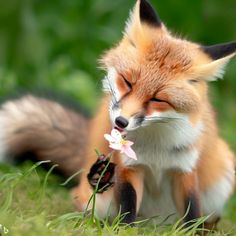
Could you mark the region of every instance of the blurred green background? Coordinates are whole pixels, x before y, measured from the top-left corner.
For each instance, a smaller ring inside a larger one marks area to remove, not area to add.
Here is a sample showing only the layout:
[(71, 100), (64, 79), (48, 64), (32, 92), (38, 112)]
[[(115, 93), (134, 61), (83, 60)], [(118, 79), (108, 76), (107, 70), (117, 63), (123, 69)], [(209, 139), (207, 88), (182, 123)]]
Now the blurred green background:
[[(94, 111), (100, 92), (100, 83), (103, 73), (97, 67), (97, 60), (103, 51), (111, 47), (121, 38), (126, 18), (135, 1), (131, 0), (53, 0), (44, 1), (40, 0), (0, 0), (0, 97), (5, 96), (19, 90), (30, 90), (45, 89), (60, 92), (81, 102), (88, 108)], [(178, 35), (185, 36), (189, 39), (205, 44), (211, 44), (229, 41), (236, 39), (236, 0), (201, 0), (195, 1), (183, 0), (179, 1), (173, 0), (151, 0), (152, 4), (158, 9), (159, 14), (168, 27)], [(228, 66), (224, 81), (212, 82), (210, 91), (212, 100), (218, 113), (218, 118), (223, 136), (229, 141), (232, 147), (236, 150), (235, 134), (236, 128), (236, 58)]]

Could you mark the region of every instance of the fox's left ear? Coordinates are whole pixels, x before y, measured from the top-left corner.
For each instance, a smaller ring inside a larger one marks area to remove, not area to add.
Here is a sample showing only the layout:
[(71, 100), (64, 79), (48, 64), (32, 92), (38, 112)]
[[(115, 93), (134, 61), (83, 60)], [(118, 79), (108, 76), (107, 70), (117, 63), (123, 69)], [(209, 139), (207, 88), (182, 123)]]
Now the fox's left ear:
[(145, 28), (154, 29), (159, 29), (162, 27), (162, 23), (158, 15), (155, 10), (147, 0), (137, 0), (133, 10), (130, 13), (130, 15), (128, 21), (126, 22), (125, 35), (129, 37), (134, 40), (139, 38), (143, 36), (147, 36), (149, 35), (144, 35), (148, 32), (145, 32)]
[(203, 75), (207, 76), (207, 80), (212, 81), (217, 79), (218, 78), (223, 78), (224, 72), (225, 67), (232, 57), (236, 55), (236, 41), (232, 42), (210, 46), (202, 46), (201, 49), (210, 59), (209, 63), (208, 63), (204, 65), (199, 68)]

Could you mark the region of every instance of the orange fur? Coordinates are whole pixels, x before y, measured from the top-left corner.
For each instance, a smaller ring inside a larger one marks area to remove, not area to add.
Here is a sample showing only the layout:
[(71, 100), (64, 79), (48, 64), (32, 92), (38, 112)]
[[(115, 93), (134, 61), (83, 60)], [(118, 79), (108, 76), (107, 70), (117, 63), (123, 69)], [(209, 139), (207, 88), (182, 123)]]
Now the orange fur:
[[(185, 200), (188, 195), (193, 193), (194, 192), (198, 194), (198, 192), (199, 194), (198, 183), (198, 179), (195, 171), (194, 171), (190, 173), (185, 173), (177, 172), (173, 173), (173, 183), (174, 187), (173, 189), (173, 193), (175, 200), (176, 205), (181, 215), (184, 215), (186, 210), (184, 204), (183, 199)], [(199, 195), (195, 196), (199, 198)]]
[(95, 152), (95, 148), (102, 153), (108, 153), (111, 151), (103, 137), (104, 133), (109, 133), (111, 129), (111, 125), (110, 122), (104, 122), (105, 120), (108, 121), (109, 119), (108, 109), (107, 109), (109, 101), (109, 97), (105, 96), (101, 102), (101, 105), (99, 111), (90, 124), (89, 131), (90, 129), (89, 136), (89, 144), (87, 148), (86, 155), (86, 162), (84, 165), (83, 172), (81, 176), (79, 188), (75, 188), (72, 192), (73, 199), (74, 203), (79, 211), (84, 211), (86, 207), (93, 192), (87, 180), (87, 175), (92, 165), (96, 162), (97, 158)]

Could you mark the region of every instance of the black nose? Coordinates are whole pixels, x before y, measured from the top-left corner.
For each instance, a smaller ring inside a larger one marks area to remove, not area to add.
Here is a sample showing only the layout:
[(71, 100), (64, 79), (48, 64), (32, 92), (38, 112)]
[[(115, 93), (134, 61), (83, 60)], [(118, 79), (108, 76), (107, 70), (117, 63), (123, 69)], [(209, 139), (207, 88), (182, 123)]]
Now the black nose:
[(120, 128), (126, 128), (127, 127), (129, 123), (127, 119), (121, 116), (120, 116), (115, 119), (115, 124)]

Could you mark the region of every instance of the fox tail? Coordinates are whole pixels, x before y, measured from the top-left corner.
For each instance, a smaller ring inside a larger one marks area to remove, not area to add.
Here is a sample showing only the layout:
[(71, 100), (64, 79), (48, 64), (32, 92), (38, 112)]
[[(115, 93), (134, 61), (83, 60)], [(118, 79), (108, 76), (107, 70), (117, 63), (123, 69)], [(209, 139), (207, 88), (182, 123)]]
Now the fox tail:
[(37, 159), (35, 160), (50, 160), (54, 164), (58, 164), (58, 169), (68, 176), (73, 174), (82, 168), (84, 159), (85, 149), (87, 142), (88, 119), (83, 115), (70, 108), (67, 108), (57, 102), (43, 98), (37, 97), (30, 95), (26, 95), (18, 99), (7, 101), (1, 105), (0, 110), (0, 161), (10, 162), (16, 159), (20, 161), (29, 156)]

